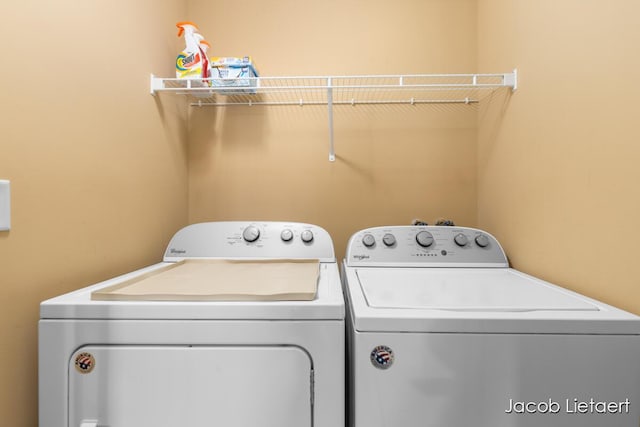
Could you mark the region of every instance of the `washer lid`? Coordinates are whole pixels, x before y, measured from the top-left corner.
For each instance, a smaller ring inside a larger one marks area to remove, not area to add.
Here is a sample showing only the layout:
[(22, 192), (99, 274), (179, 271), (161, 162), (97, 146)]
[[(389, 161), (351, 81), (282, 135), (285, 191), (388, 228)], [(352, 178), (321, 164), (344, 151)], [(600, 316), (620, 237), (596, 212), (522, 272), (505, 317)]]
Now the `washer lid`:
[(587, 297), (509, 268), (386, 268), (372, 267), (352, 268), (346, 267), (344, 273), (345, 284), (353, 328), (359, 332), (480, 333), (533, 334), (593, 334), (640, 335), (640, 317)]
[(573, 311), (598, 311), (598, 307), (556, 287), (543, 286), (527, 277), (515, 273), (509, 269), (439, 269), (397, 268), (395, 269), (358, 269), (357, 274), (367, 305), (373, 308), (406, 309), (429, 309), (476, 312), (513, 312), (550, 310)]

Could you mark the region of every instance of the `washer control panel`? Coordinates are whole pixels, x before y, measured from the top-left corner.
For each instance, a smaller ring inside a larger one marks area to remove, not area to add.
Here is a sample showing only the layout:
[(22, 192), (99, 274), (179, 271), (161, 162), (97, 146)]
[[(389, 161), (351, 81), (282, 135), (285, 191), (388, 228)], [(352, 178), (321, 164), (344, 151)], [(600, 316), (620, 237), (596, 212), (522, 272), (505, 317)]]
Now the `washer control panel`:
[(164, 260), (170, 262), (190, 258), (261, 259), (318, 259), (324, 262), (335, 262), (335, 255), (332, 241), (327, 231), (318, 226), (310, 224), (290, 222), (256, 222), (230, 221), (228, 222), (213, 222), (194, 224), (186, 227), (177, 232), (171, 240), (165, 252)]
[(408, 266), (431, 267), (508, 267), (508, 261), (502, 248), (496, 239), (487, 232), (475, 228), (442, 226), (389, 226), (365, 229), (354, 234), (349, 241), (345, 261), (348, 266)]

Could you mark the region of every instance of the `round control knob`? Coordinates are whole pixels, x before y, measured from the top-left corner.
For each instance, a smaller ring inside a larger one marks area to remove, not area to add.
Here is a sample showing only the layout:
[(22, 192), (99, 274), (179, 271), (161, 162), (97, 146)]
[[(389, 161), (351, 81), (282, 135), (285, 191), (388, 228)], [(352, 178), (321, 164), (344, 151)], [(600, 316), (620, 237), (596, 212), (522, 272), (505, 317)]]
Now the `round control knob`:
[(483, 247), (483, 248), (488, 246), (489, 244), (489, 238), (485, 235), (479, 235), (475, 237), (475, 241), (478, 246)]
[(383, 236), (383, 243), (388, 247), (394, 246), (396, 243), (396, 239), (394, 235), (389, 233), (388, 233)]
[(257, 240), (260, 236), (260, 230), (255, 226), (248, 226), (248, 227), (244, 229), (243, 234), (242, 234), (245, 241), (249, 242), (253, 242)]
[(461, 233), (460, 233), (456, 235), (455, 234), (454, 240), (457, 245), (461, 247), (463, 247), (467, 245), (468, 244), (468, 240), (467, 236)]
[(375, 239), (373, 235), (371, 234), (365, 234), (362, 239), (362, 243), (365, 244), (363, 245), (369, 248), (374, 246), (375, 244)]
[(304, 230), (301, 234), (301, 238), (304, 243), (308, 243), (312, 242), (314, 238), (313, 233), (311, 230)]
[(287, 242), (291, 241), (293, 238), (293, 232), (289, 229), (284, 229), (281, 233), (280, 238), (281, 236), (282, 241)]
[(423, 247), (428, 247), (432, 245), (434, 241), (434, 239), (431, 233), (427, 231), (420, 231), (416, 236), (416, 240), (419, 245)]

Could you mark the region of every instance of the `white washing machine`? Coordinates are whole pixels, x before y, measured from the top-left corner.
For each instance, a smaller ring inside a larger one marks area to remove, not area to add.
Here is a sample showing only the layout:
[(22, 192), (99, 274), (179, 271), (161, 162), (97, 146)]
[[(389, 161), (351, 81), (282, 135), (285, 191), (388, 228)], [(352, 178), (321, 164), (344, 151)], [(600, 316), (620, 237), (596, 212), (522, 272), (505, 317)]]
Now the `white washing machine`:
[(631, 314), (509, 268), (507, 258), (495, 238), (481, 230), (458, 227), (389, 226), (362, 230), (351, 237), (342, 269), (342, 277), (347, 303), (349, 401), (350, 427), (638, 427), (640, 423), (640, 318)]
[(170, 242), (161, 263), (42, 302), (39, 329), (39, 427), (176, 427), (180, 426), (271, 427), (335, 427), (344, 425), (344, 327), (344, 301), (332, 242), (328, 233), (318, 226), (296, 223), (262, 222), (222, 222), (191, 225), (179, 231)]

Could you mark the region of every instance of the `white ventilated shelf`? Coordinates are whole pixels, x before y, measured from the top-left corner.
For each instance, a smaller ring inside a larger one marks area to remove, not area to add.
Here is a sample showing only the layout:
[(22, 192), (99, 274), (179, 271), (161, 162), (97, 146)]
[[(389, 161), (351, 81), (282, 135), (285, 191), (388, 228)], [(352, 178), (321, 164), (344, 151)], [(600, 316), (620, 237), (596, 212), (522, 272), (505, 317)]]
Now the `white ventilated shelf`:
[(151, 95), (167, 92), (189, 96), (191, 106), (229, 107), (234, 106), (287, 106), (328, 105), (330, 148), (329, 159), (334, 162), (335, 156), (333, 141), (333, 107), (337, 105), (377, 105), (400, 104), (414, 105), (425, 104), (476, 104), (489, 93), (502, 88), (517, 89), (517, 69), (509, 73), (493, 74), (443, 74), (389, 75), (286, 77), (262, 77), (231, 79), (187, 79), (151, 77)]

